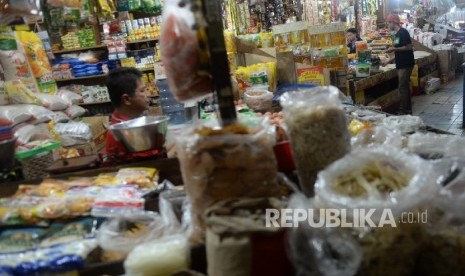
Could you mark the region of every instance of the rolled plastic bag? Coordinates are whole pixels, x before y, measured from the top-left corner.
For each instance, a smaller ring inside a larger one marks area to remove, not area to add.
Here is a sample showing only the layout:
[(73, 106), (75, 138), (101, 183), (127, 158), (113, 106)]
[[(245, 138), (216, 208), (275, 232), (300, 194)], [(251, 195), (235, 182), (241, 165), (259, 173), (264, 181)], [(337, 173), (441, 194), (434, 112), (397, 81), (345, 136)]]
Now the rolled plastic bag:
[(219, 129), (216, 124), (193, 127), (186, 130), (184, 134), (178, 137), (176, 144), (182, 175), (191, 208), (193, 230), (189, 241), (194, 244), (203, 243), (205, 236), (205, 225), (203, 215), (204, 211), (216, 202), (233, 198), (246, 197), (252, 198), (278, 196), (279, 192), (276, 161), (274, 156), (273, 147), (275, 140), (275, 129), (265, 120), (253, 120), (246, 123), (236, 124)]
[[(298, 223), (298, 227), (290, 229), (289, 238), (289, 255), (294, 266), (296, 276), (336, 276), (343, 275), (348, 276), (355, 275), (359, 269), (362, 259), (363, 254), (357, 240), (348, 233), (339, 228), (321, 227), (311, 227), (307, 221)], [(315, 205), (313, 199), (307, 199), (304, 194), (296, 193), (291, 198), (289, 204), (289, 208), (296, 210), (312, 210), (318, 214), (318, 209)]]
[(465, 215), (463, 211), (465, 207), (465, 159), (461, 158), (459, 159), (455, 158), (449, 159), (448, 158), (437, 161), (442, 165), (446, 165), (449, 169), (442, 175), (446, 180), (440, 190), (431, 201), (428, 207), (427, 222), (425, 229), (423, 246), (417, 262), (415, 275), (433, 276), (460, 275), (465, 275), (465, 268), (463, 264), (465, 260), (463, 253), (465, 250)]
[(304, 193), (308, 196), (312, 196), (314, 192), (314, 186), (318, 172), (324, 169), (333, 162), (341, 158), (350, 151), (350, 135), (347, 128), (347, 121), (345, 113), (339, 100), (339, 89), (331, 87), (316, 87), (311, 89), (284, 93), (280, 100), (283, 107), (285, 127), (290, 140), (292, 150), (296, 163), (301, 187)]
[[(402, 214), (423, 209), (438, 191), (437, 176), (431, 164), (417, 156), (408, 154), (398, 149), (386, 146), (377, 148), (359, 149), (334, 163), (319, 174), (315, 189), (315, 203), (320, 208), (332, 208), (346, 211), (348, 221), (356, 222), (360, 210), (364, 210), (365, 214), (369, 213), (372, 224), (368, 223), (352, 229), (351, 233), (358, 241), (362, 249), (364, 257), (358, 275), (412, 275), (415, 264), (415, 259), (421, 249), (421, 226), (418, 220), (414, 223), (401, 223)], [(415, 212), (416, 217), (421, 212)]]
[[(209, 63), (206, 42), (206, 36), (204, 28), (206, 24), (202, 19), (201, 7), (196, 7), (195, 8), (193, 3), (176, 0), (167, 1), (163, 10), (163, 21), (160, 40), (161, 53), (170, 91), (177, 100), (182, 102), (194, 99), (199, 98), (213, 91), (213, 84), (212, 79), (208, 71)], [(192, 11), (197, 8), (197, 12)]]

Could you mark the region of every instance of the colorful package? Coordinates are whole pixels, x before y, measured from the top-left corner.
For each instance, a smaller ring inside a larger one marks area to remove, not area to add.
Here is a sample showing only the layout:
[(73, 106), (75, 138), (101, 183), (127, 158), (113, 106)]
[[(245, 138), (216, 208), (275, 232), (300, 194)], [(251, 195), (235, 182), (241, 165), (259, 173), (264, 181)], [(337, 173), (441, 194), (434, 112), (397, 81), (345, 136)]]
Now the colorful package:
[(15, 80), (13, 81), (6, 81), (4, 84), (4, 88), (6, 93), (13, 104), (27, 104), (42, 105), (42, 101), (38, 98), (36, 94), (31, 91), (21, 80)]
[(117, 184), (128, 185), (136, 185), (140, 188), (151, 188), (154, 186), (154, 182), (158, 182), (158, 171), (154, 168), (145, 168), (139, 167), (141, 168), (125, 168), (119, 170), (116, 176)]
[(96, 221), (91, 218), (86, 218), (84, 219), (78, 220), (68, 223), (53, 223), (45, 234), (41, 240), (40, 245), (42, 247), (47, 247), (69, 242), (77, 240), (81, 240), (85, 238), (92, 237), (96, 229)]
[(116, 216), (119, 214), (131, 212), (138, 212), (143, 211), (145, 202), (138, 190), (135, 186), (126, 185), (124, 186), (112, 186), (103, 188), (96, 198), (91, 212), (92, 216), (97, 217), (111, 217)]
[(96, 197), (101, 191), (101, 187), (91, 186), (87, 187), (83, 186), (77, 186), (69, 189), (65, 196), (66, 208), (68, 212), (71, 216), (81, 216), (86, 215), (90, 213)]
[(95, 185), (99, 186), (103, 186), (116, 185), (116, 173), (101, 173), (95, 178), (92, 184)]

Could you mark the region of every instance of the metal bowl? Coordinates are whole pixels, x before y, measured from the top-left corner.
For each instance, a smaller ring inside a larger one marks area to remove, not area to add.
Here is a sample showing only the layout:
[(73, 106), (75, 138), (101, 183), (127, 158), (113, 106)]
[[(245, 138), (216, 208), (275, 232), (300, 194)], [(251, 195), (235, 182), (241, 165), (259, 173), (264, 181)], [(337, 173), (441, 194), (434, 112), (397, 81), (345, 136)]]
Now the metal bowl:
[(129, 152), (138, 152), (156, 149), (161, 149), (164, 145), (167, 132), (169, 117), (167, 116), (146, 116), (127, 121), (112, 125), (109, 129), (117, 140), (125, 146)]

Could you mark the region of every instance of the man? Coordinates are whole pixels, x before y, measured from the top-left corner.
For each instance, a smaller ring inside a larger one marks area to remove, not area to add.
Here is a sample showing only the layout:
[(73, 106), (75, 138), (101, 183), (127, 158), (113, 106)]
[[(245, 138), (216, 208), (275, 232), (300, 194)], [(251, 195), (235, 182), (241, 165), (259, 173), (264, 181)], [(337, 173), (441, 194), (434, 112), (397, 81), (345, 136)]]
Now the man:
[(351, 28), (347, 30), (347, 42), (348, 42), (347, 46), (349, 49), (349, 54), (353, 54), (356, 53), (356, 42), (358, 41), (362, 41), (362, 40), (358, 34), (357, 30), (355, 28)]
[(394, 37), (393, 43), (395, 47), (391, 47), (385, 52), (390, 53), (394, 53), (394, 56), (383, 62), (383, 67), (395, 60), (396, 67), (398, 75), (398, 88), (401, 96), (400, 109), (399, 115), (412, 114), (412, 109), (410, 85), (410, 77), (415, 63), (412, 42), (409, 34), (407, 30), (401, 27), (400, 19), (398, 15), (392, 14), (388, 16), (387, 20), (390, 31), (393, 33)]
[[(107, 79), (107, 86), (111, 101), (115, 110), (111, 117), (111, 125), (115, 124), (142, 116), (149, 106), (149, 101), (146, 92), (146, 87), (142, 81), (142, 73), (134, 68), (118, 68), (111, 71)], [(106, 141), (105, 152), (111, 155), (127, 155), (127, 150), (124, 145), (118, 142), (109, 130), (107, 133)], [(156, 150), (144, 152), (129, 154), (130, 157), (146, 157), (159, 154)]]

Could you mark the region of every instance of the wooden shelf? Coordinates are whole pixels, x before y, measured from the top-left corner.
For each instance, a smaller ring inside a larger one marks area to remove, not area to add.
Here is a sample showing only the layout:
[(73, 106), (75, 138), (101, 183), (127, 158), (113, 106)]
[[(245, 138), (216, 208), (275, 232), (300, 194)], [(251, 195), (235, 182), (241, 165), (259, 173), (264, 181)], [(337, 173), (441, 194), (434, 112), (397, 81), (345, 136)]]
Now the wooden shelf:
[(108, 75), (106, 74), (102, 74), (100, 75), (89, 76), (83, 77), (74, 78), (59, 80), (54, 80), (58, 83), (63, 82), (68, 82), (72, 81), (81, 80), (93, 79), (105, 77)]
[(86, 47), (73, 49), (69, 49), (56, 51), (52, 51), (52, 53), (57, 54), (71, 53), (76, 52), (89, 50), (98, 49), (105, 49), (108, 47), (105, 45), (95, 45), (97, 46)]
[(156, 39), (152, 39), (140, 40), (136, 41), (126, 42), (126, 44), (133, 44), (144, 43), (148, 42), (159, 41), (159, 40), (157, 37)]

